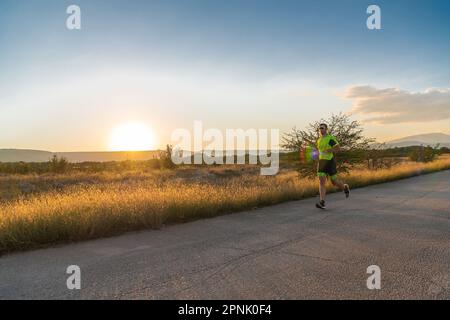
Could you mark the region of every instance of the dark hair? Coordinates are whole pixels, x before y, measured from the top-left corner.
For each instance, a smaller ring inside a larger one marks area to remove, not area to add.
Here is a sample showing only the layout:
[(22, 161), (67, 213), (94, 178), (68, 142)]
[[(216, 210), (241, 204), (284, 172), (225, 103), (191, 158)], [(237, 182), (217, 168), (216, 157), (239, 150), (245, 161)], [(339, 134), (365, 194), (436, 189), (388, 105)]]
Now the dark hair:
[(323, 123), (321, 123), (320, 122), (319, 127), (324, 126), (325, 126), (326, 129), (328, 129), (328, 128), (327, 124)]

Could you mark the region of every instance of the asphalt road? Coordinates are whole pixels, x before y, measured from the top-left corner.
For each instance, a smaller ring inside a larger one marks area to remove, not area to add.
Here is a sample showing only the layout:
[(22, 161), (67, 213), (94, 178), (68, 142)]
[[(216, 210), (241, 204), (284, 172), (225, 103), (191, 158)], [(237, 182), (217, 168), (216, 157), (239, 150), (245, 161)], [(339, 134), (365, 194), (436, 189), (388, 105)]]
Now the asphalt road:
[[(326, 212), (314, 207), (315, 199), (291, 202), (255, 210), (208, 219), (110, 238), (9, 255), (0, 258), (0, 299), (65, 299), (315, 299), (320, 298), (335, 299), (450, 299), (450, 170), (439, 173), (353, 190), (350, 199), (346, 200), (343, 194), (333, 194), (328, 197)], [(66, 284), (66, 267), (77, 264), (81, 270), (81, 290), (68, 290)], [(369, 265), (378, 265), (381, 270), (381, 290), (369, 290), (365, 284), (369, 276), (366, 272)]]

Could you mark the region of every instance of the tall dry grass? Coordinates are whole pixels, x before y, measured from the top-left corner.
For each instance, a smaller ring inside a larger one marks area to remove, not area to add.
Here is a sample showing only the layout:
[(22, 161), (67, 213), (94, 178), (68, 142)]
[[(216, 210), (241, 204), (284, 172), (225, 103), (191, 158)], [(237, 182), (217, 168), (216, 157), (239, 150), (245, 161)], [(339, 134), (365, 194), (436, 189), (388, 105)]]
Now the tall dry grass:
[[(313, 179), (300, 179), (294, 171), (271, 177), (252, 175), (246, 175), (224, 179), (219, 182), (186, 182), (175, 180), (163, 183), (153, 180), (136, 181), (129, 183), (122, 181), (108, 180), (104, 183), (89, 185), (73, 185), (61, 191), (52, 191), (3, 203), (0, 209), (0, 254), (11, 251), (34, 248), (56, 243), (82, 240), (119, 234), (128, 231), (149, 228), (158, 228), (164, 224), (201, 218), (294, 200), (310, 197), (317, 194), (317, 182)], [(343, 177), (353, 188), (390, 181), (436, 171), (450, 169), (450, 159), (441, 159), (428, 164), (409, 163), (389, 169), (374, 171), (356, 170)]]

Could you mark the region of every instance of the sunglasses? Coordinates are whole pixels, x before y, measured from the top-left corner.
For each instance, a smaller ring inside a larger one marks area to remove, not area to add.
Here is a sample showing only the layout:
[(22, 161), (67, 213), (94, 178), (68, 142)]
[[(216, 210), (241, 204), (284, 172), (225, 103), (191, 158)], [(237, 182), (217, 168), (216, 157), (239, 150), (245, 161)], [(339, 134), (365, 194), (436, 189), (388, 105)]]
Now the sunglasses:
[(322, 130), (326, 130), (326, 128), (325, 127), (321, 127), (318, 129)]

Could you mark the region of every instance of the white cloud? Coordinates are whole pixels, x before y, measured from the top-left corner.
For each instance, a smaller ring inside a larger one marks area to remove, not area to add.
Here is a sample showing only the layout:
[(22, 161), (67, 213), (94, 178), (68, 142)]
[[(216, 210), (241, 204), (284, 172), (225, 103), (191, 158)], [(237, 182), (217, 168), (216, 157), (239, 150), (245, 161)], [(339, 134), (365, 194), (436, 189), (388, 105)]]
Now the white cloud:
[(413, 122), (427, 122), (450, 119), (450, 88), (442, 89), (431, 89), (421, 92), (411, 92), (395, 88), (380, 89), (370, 86), (354, 86), (347, 89), (344, 97), (353, 101), (351, 113), (366, 116), (365, 122), (387, 124)]

